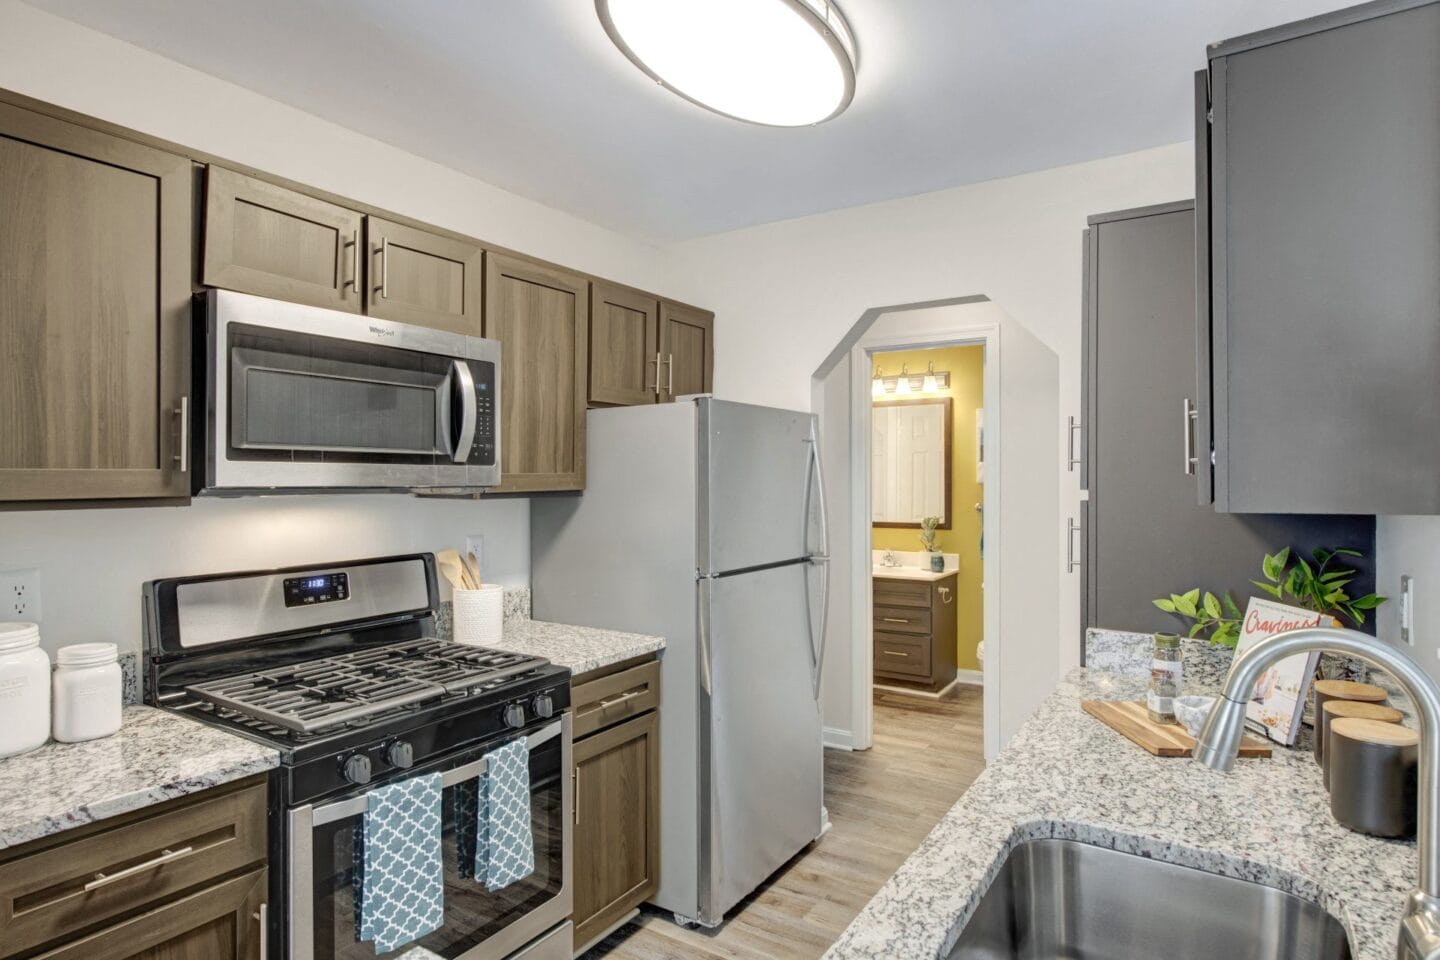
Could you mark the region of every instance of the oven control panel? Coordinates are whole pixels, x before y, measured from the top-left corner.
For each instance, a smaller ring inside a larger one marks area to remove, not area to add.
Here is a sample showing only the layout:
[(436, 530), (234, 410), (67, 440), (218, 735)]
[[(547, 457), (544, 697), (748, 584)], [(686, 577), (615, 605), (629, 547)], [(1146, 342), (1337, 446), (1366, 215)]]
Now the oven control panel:
[(288, 578), (283, 581), (283, 591), (285, 606), (290, 607), (303, 606), (345, 600), (351, 595), (348, 574), (344, 572)]

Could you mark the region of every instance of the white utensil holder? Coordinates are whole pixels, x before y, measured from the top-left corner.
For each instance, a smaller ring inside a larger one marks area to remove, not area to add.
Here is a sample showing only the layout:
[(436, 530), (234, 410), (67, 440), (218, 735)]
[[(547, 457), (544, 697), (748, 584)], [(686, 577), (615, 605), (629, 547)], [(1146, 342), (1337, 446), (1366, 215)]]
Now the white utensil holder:
[(453, 594), (453, 638), (456, 642), (478, 646), (492, 646), (500, 642), (503, 626), (503, 588), (499, 584), (482, 585), (479, 589), (454, 589)]

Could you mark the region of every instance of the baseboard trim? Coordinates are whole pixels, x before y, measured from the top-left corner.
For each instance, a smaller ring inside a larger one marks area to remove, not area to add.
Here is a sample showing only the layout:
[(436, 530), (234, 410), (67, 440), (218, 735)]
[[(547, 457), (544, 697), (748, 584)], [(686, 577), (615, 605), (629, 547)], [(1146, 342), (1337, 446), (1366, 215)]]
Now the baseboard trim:
[(946, 699), (954, 693), (956, 688), (962, 681), (957, 678), (938, 691), (930, 691), (917, 688), (894, 686), (877, 682), (873, 684), (873, 690), (925, 700), (939, 700)]
[(854, 751), (854, 740), (853, 731), (828, 727), (823, 727), (822, 738), (824, 748), (838, 749), (848, 751)]
[(979, 686), (983, 686), (983, 672), (979, 670), (961, 669), (957, 671), (956, 683)]

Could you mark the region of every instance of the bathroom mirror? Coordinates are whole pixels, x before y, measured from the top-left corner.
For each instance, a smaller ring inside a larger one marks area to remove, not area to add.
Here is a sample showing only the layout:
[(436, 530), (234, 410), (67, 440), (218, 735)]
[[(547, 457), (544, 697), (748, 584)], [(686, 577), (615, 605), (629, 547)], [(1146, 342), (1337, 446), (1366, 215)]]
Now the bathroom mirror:
[(949, 397), (874, 403), (872, 418), (872, 522), (876, 527), (919, 527), (924, 516), (942, 517), (941, 529), (951, 528), (952, 401)]

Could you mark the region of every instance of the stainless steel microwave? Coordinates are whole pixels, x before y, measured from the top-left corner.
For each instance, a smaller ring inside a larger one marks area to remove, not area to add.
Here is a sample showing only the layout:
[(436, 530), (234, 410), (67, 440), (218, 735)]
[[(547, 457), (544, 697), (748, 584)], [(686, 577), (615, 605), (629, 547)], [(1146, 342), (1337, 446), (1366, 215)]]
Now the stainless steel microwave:
[(203, 321), (205, 409), (197, 412), (192, 452), (204, 467), (196, 472), (198, 492), (208, 494), (389, 490), (462, 492), (497, 485), (500, 480), (500, 346), (497, 341), (225, 291), (211, 290), (201, 295)]

